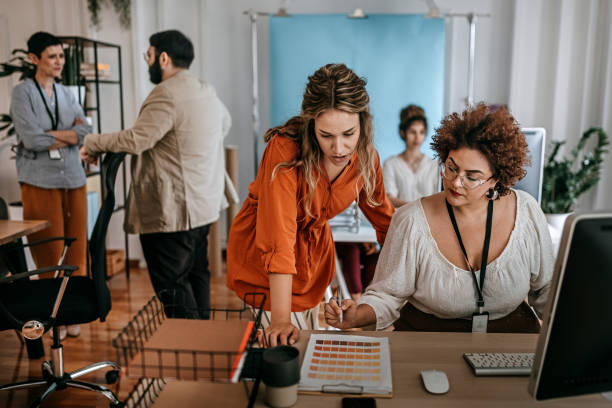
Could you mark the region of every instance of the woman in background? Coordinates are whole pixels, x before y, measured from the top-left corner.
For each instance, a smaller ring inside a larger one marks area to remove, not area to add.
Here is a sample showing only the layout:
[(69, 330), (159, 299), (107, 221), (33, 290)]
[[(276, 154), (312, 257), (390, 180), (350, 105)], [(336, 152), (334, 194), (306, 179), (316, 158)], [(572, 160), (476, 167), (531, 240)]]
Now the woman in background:
[(343, 323), (339, 321), (340, 308), (332, 301), (325, 306), (325, 315), (328, 323), (342, 329), (373, 326), (381, 330), (394, 324), (405, 330), (442, 331), (507, 331), (539, 332), (539, 323), (524, 300), (528, 298), (531, 306), (541, 315), (547, 299), (554, 262), (551, 240), (544, 215), (535, 199), (530, 194), (510, 188), (525, 175), (524, 167), (527, 162), (527, 143), (514, 119), (504, 107), (490, 113), (488, 105), (480, 104), (474, 108), (445, 118), (433, 139), (432, 145), (441, 161), (440, 172), (443, 178), (444, 191), (407, 204), (395, 213), (387, 237), (387, 243), (382, 249), (373, 282), (357, 304), (349, 299), (343, 302)]
[[(399, 207), (406, 203), (438, 191), (438, 181), (439, 177), (437, 161), (431, 159), (421, 153), (420, 148), (426, 137), (427, 121), (424, 110), (420, 107), (415, 105), (409, 105), (401, 110), (399, 130), (400, 136), (406, 145), (405, 151), (386, 160), (383, 167), (383, 175), (387, 196), (395, 207)], [(346, 283), (353, 300), (358, 300), (362, 293), (364, 288), (368, 286), (373, 277), (379, 254), (374, 243), (347, 243), (336, 243), (336, 249)]]
[(309, 77), (303, 98), (301, 115), (292, 118), (282, 126), (271, 129), (265, 135), (267, 145), (254, 182), (249, 187), (249, 194), (231, 226), (227, 248), (227, 285), (241, 297), (250, 292), (266, 293), (265, 313), (262, 319), (265, 338), (259, 342), (272, 346), (294, 343), (298, 338), (300, 329), (317, 329), (319, 305), (335, 272), (335, 256), (334, 245), (328, 220), (342, 211), (357, 199), (361, 209), (377, 231), (378, 242), (383, 243), (394, 207), (386, 198), (378, 156), (372, 144), (373, 133), (366, 82), (343, 64), (330, 64), (322, 67)]
[[(91, 126), (86, 125), (83, 110), (70, 90), (55, 81), (61, 74), (65, 62), (62, 44), (58, 38), (46, 32), (36, 32), (27, 41), (29, 56), (36, 69), (35, 75), (16, 86), (12, 93), (10, 112), (15, 126), (18, 144), (16, 158), (18, 180), (21, 186), (24, 219), (44, 219), (50, 222), (50, 227), (28, 236), (29, 241), (61, 236), (77, 238), (70, 246), (63, 263), (78, 266), (77, 274), (86, 274), (87, 216), (86, 189), (86, 177), (78, 152), (84, 136), (91, 131)], [(34, 261), (38, 268), (57, 264), (63, 251), (63, 240), (30, 247)], [(77, 325), (69, 327), (68, 334), (77, 336), (81, 328)], [(65, 337), (67, 328), (61, 327), (60, 338)]]
[(383, 171), (385, 187), (388, 196), (395, 207), (400, 207), (406, 203), (437, 192), (439, 176), (437, 162), (421, 153), (420, 149), (426, 137), (427, 129), (427, 119), (424, 111), (420, 106), (410, 105), (401, 110), (400, 117), (399, 133), (406, 146), (405, 151), (384, 161)]

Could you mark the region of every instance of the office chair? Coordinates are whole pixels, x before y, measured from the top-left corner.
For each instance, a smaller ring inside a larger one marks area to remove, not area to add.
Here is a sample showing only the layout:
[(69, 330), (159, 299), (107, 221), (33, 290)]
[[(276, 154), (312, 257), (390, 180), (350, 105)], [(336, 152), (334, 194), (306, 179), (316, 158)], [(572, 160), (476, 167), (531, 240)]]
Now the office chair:
[[(71, 386), (98, 392), (110, 400), (111, 406), (118, 407), (123, 406), (111, 390), (104, 386), (77, 380), (81, 376), (106, 367), (113, 368), (106, 375), (107, 384), (113, 383), (118, 379), (120, 367), (115, 363), (107, 361), (95, 363), (69, 373), (64, 373), (62, 345), (59, 339), (58, 326), (87, 323), (99, 319), (102, 323), (110, 310), (111, 304), (110, 293), (106, 284), (105, 263), (105, 247), (104, 243), (109, 222), (115, 206), (114, 184), (118, 168), (126, 154), (107, 153), (101, 166), (105, 193), (100, 211), (89, 242), (91, 257), (91, 277), (79, 276), (71, 277), (72, 272), (78, 267), (65, 265), (47, 267), (32, 271), (17, 273), (0, 279), (0, 330), (17, 329), (27, 338), (34, 339), (40, 338), (47, 330), (52, 329), (54, 335), (51, 350), (51, 360), (43, 362), (42, 369), (43, 379), (28, 381), (0, 386), (0, 390), (11, 390), (44, 385), (48, 386), (45, 392), (30, 405), (38, 408), (51, 392)], [(62, 271), (63, 276), (52, 279), (28, 280), (30, 276), (52, 271)]]
[[(31, 247), (53, 241), (64, 240), (64, 248), (58, 261), (57, 265), (62, 265), (68, 249), (75, 239), (64, 237), (52, 237), (23, 244), (22, 238), (12, 242), (0, 246), (0, 277), (5, 276), (9, 272), (13, 274), (19, 273), (27, 270), (27, 263), (24, 248)], [(32, 359), (40, 358), (44, 355), (44, 351), (41, 339), (32, 340), (23, 338), (20, 334), (20, 330), (15, 330), (20, 341), (26, 344), (27, 348), (28, 357)], [(0, 198), (0, 220), (8, 220), (8, 208), (4, 199)], [(56, 270), (56, 276), (60, 272)]]

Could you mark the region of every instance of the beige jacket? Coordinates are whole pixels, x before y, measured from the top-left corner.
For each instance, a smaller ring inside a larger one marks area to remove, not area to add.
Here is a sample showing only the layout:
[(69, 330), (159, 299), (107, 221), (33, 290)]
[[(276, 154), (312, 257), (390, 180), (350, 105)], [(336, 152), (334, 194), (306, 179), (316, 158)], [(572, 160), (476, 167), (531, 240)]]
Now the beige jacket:
[(132, 180), (127, 201), (124, 228), (129, 233), (137, 234), (184, 231), (211, 223), (218, 219), (220, 210), (226, 207), (224, 172), (225, 167), (223, 141), (231, 125), (231, 118), (226, 108), (217, 95), (213, 87), (200, 81), (184, 69), (156, 86), (144, 101), (135, 124), (132, 128), (114, 133), (87, 135), (84, 141), (85, 150), (90, 154), (109, 151), (114, 152), (126, 152), (133, 155), (131, 159), (131, 172)]

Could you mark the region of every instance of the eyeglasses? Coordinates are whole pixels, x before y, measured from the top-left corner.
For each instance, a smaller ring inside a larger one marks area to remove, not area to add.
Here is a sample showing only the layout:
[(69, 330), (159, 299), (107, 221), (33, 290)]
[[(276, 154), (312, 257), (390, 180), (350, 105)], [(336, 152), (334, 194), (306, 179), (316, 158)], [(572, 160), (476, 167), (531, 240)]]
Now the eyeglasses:
[(458, 170), (446, 164), (440, 164), (440, 173), (446, 180), (450, 181), (454, 181), (458, 176), (460, 179), (461, 185), (465, 188), (470, 190), (478, 187), (490, 180), (493, 176), (486, 179), (475, 177), (468, 175), (459, 175)]

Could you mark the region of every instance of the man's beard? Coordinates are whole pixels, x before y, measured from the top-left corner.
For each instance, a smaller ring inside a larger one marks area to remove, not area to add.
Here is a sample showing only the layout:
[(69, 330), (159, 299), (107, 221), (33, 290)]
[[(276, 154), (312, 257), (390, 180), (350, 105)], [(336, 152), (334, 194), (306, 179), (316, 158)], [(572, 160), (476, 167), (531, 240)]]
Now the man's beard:
[(155, 59), (154, 63), (150, 66), (149, 66), (148, 70), (151, 82), (156, 85), (162, 82), (162, 70), (159, 61), (159, 57), (158, 55)]

